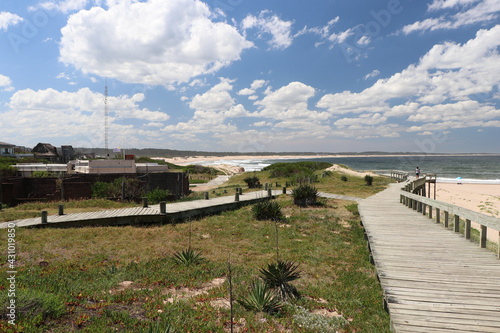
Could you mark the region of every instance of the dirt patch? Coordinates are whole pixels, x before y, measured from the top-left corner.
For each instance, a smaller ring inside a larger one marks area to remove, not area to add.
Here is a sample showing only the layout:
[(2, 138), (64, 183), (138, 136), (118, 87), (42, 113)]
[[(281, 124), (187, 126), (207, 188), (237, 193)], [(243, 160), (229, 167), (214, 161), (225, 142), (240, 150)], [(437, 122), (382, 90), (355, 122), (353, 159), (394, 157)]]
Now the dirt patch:
[(163, 301), (164, 304), (173, 303), (178, 300), (187, 299), (200, 295), (207, 294), (211, 289), (219, 287), (226, 281), (225, 277), (221, 278), (216, 278), (211, 281), (204, 284), (199, 288), (188, 288), (184, 287), (178, 288), (168, 288), (162, 293), (171, 295), (172, 296)]

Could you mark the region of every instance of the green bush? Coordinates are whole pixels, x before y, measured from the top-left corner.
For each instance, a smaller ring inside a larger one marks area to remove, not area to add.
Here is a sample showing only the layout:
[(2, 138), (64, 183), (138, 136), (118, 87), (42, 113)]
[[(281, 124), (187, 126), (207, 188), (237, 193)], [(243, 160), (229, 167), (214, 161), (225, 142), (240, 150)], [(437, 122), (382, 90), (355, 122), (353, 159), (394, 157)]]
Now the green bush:
[(149, 192), (148, 192), (146, 196), (149, 204), (157, 204), (163, 201), (166, 201), (171, 194), (170, 191), (157, 188), (153, 190)]
[(349, 180), (348, 179), (346, 175), (342, 175), (340, 179), (345, 182)]
[(373, 177), (369, 175), (365, 175), (364, 179), (366, 183), (368, 186), (372, 186), (373, 181)]
[(256, 203), (252, 208), (252, 212), (255, 219), (260, 220), (271, 220), (275, 221), (282, 220), (283, 216), (280, 204), (278, 202), (267, 200)]
[(295, 204), (304, 207), (310, 205), (314, 205), (317, 203), (318, 193), (317, 189), (315, 187), (308, 185), (301, 185), (293, 190), (292, 192), (292, 196)]
[(246, 178), (245, 177), (244, 182), (248, 184), (246, 185), (250, 188), (256, 188), (260, 187), (260, 181), (258, 177), (254, 176), (250, 176)]
[(101, 182), (99, 181), (94, 183), (91, 188), (93, 198), (113, 198), (117, 199), (122, 197), (122, 193), (124, 196), (124, 200), (129, 201), (139, 200), (143, 196), (144, 190), (140, 180), (132, 178), (121, 177), (116, 179), (112, 183)]
[(283, 177), (287, 178), (297, 174), (312, 174), (314, 171), (321, 170), (331, 167), (332, 165), (331, 163), (323, 162), (301, 161), (303, 162), (286, 162), (276, 163), (268, 166), (263, 169), (263, 171), (270, 171), (270, 178), (279, 177)]

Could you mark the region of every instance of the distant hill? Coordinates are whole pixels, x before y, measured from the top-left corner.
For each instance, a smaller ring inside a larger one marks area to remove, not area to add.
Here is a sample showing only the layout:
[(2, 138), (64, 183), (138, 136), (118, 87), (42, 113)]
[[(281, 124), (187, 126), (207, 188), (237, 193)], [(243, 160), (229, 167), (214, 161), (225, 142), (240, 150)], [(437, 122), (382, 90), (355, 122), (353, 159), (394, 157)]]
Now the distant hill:
[[(299, 156), (310, 155), (391, 155), (409, 155), (422, 154), (424, 153), (412, 152), (387, 152), (377, 151), (355, 152), (342, 152), (338, 153), (326, 152), (215, 152), (199, 151), (177, 150), (168, 149), (148, 148), (140, 149), (132, 148), (125, 150), (125, 154), (130, 154), (139, 157), (163, 157), (167, 158), (176, 157), (201, 156), (245, 156), (288, 155), (286, 156), (295, 155)], [(98, 156), (104, 156), (108, 153), (115, 156), (118, 153), (113, 153), (111, 148), (107, 151), (103, 148), (75, 148), (76, 151), (80, 153), (94, 153)], [(444, 155), (442, 154), (427, 154), (424, 155)]]

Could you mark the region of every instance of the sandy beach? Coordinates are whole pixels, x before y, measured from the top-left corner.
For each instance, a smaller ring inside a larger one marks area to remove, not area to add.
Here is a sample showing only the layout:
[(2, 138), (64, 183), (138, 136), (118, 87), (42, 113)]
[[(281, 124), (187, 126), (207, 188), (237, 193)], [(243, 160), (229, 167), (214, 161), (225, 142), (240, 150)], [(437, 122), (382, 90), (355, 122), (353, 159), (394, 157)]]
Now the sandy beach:
[[(442, 201), (484, 214), (500, 218), (500, 185), (478, 184), (465, 184), (443, 183), (436, 183), (436, 200)], [(494, 230), (488, 229), (488, 239), (492, 241), (498, 242), (499, 236), (499, 232)], [(434, 191), (432, 187), (430, 191)]]
[(230, 160), (252, 160), (275, 159), (296, 159), (319, 158), (330, 158), (339, 157), (342, 155), (237, 155), (233, 156), (193, 156), (183, 157), (163, 158), (159, 157), (154, 159), (161, 159), (167, 162), (179, 165), (187, 165), (200, 162), (208, 162)]

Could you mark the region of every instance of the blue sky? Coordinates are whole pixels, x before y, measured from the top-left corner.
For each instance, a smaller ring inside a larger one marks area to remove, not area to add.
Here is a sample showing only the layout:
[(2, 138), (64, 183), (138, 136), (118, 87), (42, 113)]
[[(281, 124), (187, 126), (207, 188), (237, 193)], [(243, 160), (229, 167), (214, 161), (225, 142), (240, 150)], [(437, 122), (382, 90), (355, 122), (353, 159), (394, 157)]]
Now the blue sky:
[(108, 85), (108, 148), (160, 148), (211, 151), (254, 152), (322, 152), (403, 151), (423, 153), (500, 152), (500, 54), (500, 0), (314, 0), (220, 0), (212, 1), (186, 0), (88, 0), (32, 1), (1, 0), (0, 8), (0, 141), (32, 147), (39, 142), (90, 148), (105, 146), (104, 90)]

